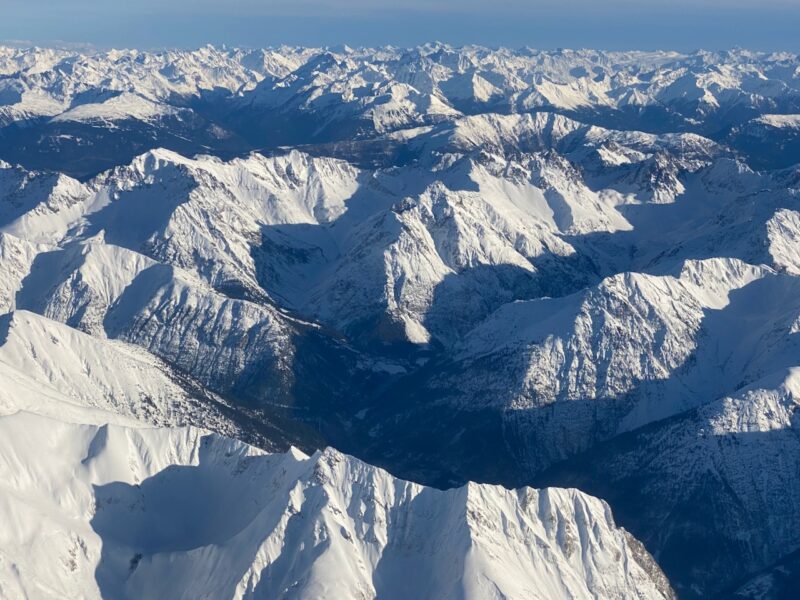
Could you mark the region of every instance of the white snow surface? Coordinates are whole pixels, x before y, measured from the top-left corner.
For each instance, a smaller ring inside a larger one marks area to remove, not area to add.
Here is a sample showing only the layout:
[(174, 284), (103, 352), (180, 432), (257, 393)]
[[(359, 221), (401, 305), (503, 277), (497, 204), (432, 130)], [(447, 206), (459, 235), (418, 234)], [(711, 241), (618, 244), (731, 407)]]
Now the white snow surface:
[[(65, 127), (116, 128), (129, 120), (169, 125), (171, 116), (194, 118), (188, 106), (209, 96), (225, 97), (232, 115), (285, 117), (290, 125), (309, 124), (314, 136), (344, 135), (344, 150), (377, 140), (378, 158), (400, 147), (397, 165), (327, 156), (318, 146), (253, 153), (229, 160), (156, 148), (86, 180), (0, 162), (0, 452), (0, 553), (0, 597), (237, 597), (657, 598), (671, 594), (661, 574), (637, 542), (614, 524), (607, 506), (574, 490), (510, 490), (474, 484), (445, 493), (405, 482), (339, 453), (269, 455), (229, 438), (249, 433), (229, 412), (231, 397), (240, 418), (256, 405), (305, 409), (305, 386), (349, 377), (351, 386), (313, 400), (346, 428), (368, 423), (371, 440), (392, 439), (399, 424), (425, 422), (412, 409), (438, 410), (460, 428), (442, 437), (457, 443), (468, 437), (472, 414), (498, 416), (498, 455), (511, 456), (521, 478), (636, 430), (653, 442), (617, 470), (653, 468), (669, 497), (712, 471), (710, 506), (722, 489), (759, 520), (747, 530), (736, 515), (716, 524), (719, 535), (753, 544), (735, 569), (761, 569), (798, 548), (796, 412), (800, 361), (800, 171), (755, 171), (727, 146), (694, 133), (649, 133), (589, 125), (591, 115), (644, 115), (665, 109), (682, 132), (714, 115), (797, 109), (800, 61), (792, 54), (494, 50), (433, 44), (413, 49), (204, 49), (156, 52), (0, 48), (0, 126), (45, 122)], [(355, 387), (377, 373), (391, 383), (402, 379), (403, 410), (374, 424), (370, 406), (345, 414), (359, 399)], [(742, 130), (785, 134), (790, 141), (799, 117), (788, 113), (756, 116)], [(668, 509), (664, 531), (681, 529)], [(262, 439), (265, 449), (287, 441)]]
[[(689, 124), (712, 113), (741, 105), (759, 110), (796, 99), (798, 56), (786, 53), (757, 53), (745, 51), (679, 53), (673, 52), (614, 52), (558, 50), (554, 51), (491, 49), (474, 46), (457, 48), (442, 44), (429, 44), (414, 48), (305, 48), (237, 49), (206, 47), (197, 49), (148, 52), (133, 50), (88, 51), (0, 47), (0, 124), (45, 116), (66, 119), (112, 109), (91, 102), (91, 94), (136, 94), (149, 101), (168, 105), (169, 98), (196, 98), (205, 93), (219, 90), (238, 98), (240, 106), (323, 114), (323, 129), (352, 118), (371, 124), (371, 133), (382, 133), (457, 118), (466, 110), (502, 108), (517, 112), (542, 109), (577, 112), (669, 107)], [(152, 110), (140, 108), (129, 114), (150, 118)], [(74, 103), (87, 104), (93, 108), (82, 109)]]
[(5, 525), (0, 531), (0, 594), (10, 600), (25, 598), (410, 598), (634, 598), (671, 598), (671, 590), (650, 556), (630, 535), (615, 525), (607, 504), (572, 489), (514, 490), (474, 484), (443, 492), (396, 479), (387, 473), (330, 449), (309, 457), (297, 451), (267, 455), (241, 443), (194, 429), (147, 429), (113, 425), (81, 425), (21, 412), (0, 418), (0, 507)]
[(794, 114), (789, 115), (781, 114), (766, 114), (754, 119), (754, 122), (776, 128), (800, 128), (800, 115)]
[(131, 119), (145, 121), (157, 118), (178, 114), (178, 109), (162, 104), (157, 103), (132, 93), (122, 93), (103, 102), (83, 104), (74, 107), (54, 117), (53, 122), (75, 121), (80, 122), (105, 121), (117, 121)]

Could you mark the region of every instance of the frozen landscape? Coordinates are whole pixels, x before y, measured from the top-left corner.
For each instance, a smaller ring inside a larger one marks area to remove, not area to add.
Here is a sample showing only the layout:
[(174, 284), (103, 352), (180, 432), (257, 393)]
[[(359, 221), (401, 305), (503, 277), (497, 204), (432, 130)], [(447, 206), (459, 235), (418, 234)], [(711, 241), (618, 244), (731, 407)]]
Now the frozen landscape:
[(0, 48), (0, 598), (387, 598), (621, 598), (788, 598), (800, 585), (800, 57), (791, 53), (538, 51), (430, 44), (414, 48), (309, 48), (86, 51)]

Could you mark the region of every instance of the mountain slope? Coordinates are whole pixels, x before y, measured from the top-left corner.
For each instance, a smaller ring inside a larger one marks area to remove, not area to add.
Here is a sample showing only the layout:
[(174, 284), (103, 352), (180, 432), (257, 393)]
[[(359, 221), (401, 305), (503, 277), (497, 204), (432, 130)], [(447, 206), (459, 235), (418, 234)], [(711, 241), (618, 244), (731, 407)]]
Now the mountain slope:
[[(66, 422), (198, 426), (269, 451), (339, 449), (416, 482), (461, 490), (419, 494), (468, 501), (488, 489), (465, 483), (576, 485), (609, 500), (618, 517), (661, 563), (683, 598), (783, 587), (798, 553), (795, 371), (800, 365), (800, 173), (796, 148), (800, 58), (790, 53), (537, 51), (427, 45), (416, 48), (140, 51), (0, 50), (0, 158), (0, 227), (0, 412), (33, 411)], [(251, 597), (276, 595), (273, 585), (330, 586), (315, 578), (347, 548), (357, 559), (342, 584), (370, 595), (409, 580), (395, 576), (403, 564), (424, 574), (408, 595), (522, 594), (531, 571), (512, 557), (527, 553), (527, 538), (509, 525), (508, 538), (463, 553), (465, 543), (493, 530), (498, 512), (484, 522), (424, 503), (418, 510), (409, 493), (408, 528), (418, 527), (417, 510), (441, 516), (431, 538), (458, 546), (453, 563), (435, 553), (422, 565), (383, 540), (348, 545), (336, 537), (314, 563), (299, 546), (279, 555), (271, 545), (242, 559), (204, 539), (203, 548), (167, 547), (198, 585), (211, 585), (195, 568), (212, 555), (237, 566), (210, 581), (226, 586), (252, 573)], [(559, 570), (536, 579), (548, 594), (631, 595), (640, 577), (623, 562), (609, 583), (599, 571), (563, 558), (548, 541)], [(151, 594), (150, 581), (168, 581), (166, 565), (125, 536), (126, 549), (98, 571), (100, 585), (116, 586), (132, 567), (130, 596)], [(515, 497), (494, 489), (484, 506), (502, 505), (506, 523), (517, 523)], [(398, 489), (415, 489), (344, 458), (344, 468)], [(181, 432), (151, 441), (181, 465)], [(314, 476), (297, 466), (298, 490), (317, 489)], [(290, 530), (308, 550), (307, 532), (293, 517)], [(292, 474), (269, 473), (281, 480), (283, 512)], [(265, 551), (277, 563), (259, 585)], [(354, 486), (346, 476), (328, 490), (334, 496)], [(310, 503), (307, 510), (328, 520), (327, 505)], [(282, 458), (311, 469), (321, 458)], [(158, 543), (186, 538), (167, 528)], [(493, 563), (497, 557), (512, 568), (510, 580)], [(583, 509), (567, 514), (577, 525)]]
[(384, 472), (329, 449), (310, 458), (296, 451), (283, 455), (266, 455), (241, 443), (192, 429), (160, 430), (67, 424), (25, 413), (0, 418), (0, 506), (6, 523), (15, 523), (0, 534), (0, 591), (5, 598), (109, 597), (124, 598), (230, 597), (234, 598), (413, 597), (424, 598), (592, 598), (596, 597), (671, 598), (673, 593), (652, 559), (630, 535), (615, 526), (607, 506), (574, 490), (511, 490), (474, 484), (446, 493), (395, 479)]
[[(638, 430), (595, 448), (577, 459), (556, 468), (537, 481), (576, 485), (608, 500), (620, 511), (621, 518), (652, 548), (682, 595), (724, 592), (719, 586), (720, 573), (727, 581), (740, 582), (745, 565), (760, 564), (764, 570), (800, 549), (796, 505), (800, 451), (797, 428), (798, 370), (794, 367), (765, 378), (733, 394), (672, 419)], [(738, 597), (779, 597), (766, 592), (764, 596), (757, 595), (758, 586), (751, 586), (751, 591)]]

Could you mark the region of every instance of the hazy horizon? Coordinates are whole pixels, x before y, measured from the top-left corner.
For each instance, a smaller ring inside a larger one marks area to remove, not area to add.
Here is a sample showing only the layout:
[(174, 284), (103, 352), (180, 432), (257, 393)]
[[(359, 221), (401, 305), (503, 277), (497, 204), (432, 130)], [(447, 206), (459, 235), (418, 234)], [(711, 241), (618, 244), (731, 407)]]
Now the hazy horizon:
[(796, 34), (800, 19), (800, 7), (797, 3), (773, 0), (754, 6), (749, 2), (712, 0), (700, 6), (685, 0), (613, 1), (600, 4), (583, 0), (549, 1), (532, 3), (519, 0), (497, 0), (490, 4), (470, 0), (457, 3), (441, 0), (423, 4), (417, 0), (384, 3), (377, 7), (360, 0), (317, 0), (273, 1), (235, 0), (224, 5), (206, 0), (178, 0), (168, 3), (143, 0), (122, 6), (102, 3), (97, 0), (77, 0), (66, 3), (53, 0), (10, 1), (4, 9), (7, 18), (0, 24), (0, 42), (45, 45), (88, 44), (99, 47), (195, 47), (207, 44), (257, 47), (282, 45), (329, 46), (344, 44), (355, 46), (412, 46), (431, 41), (460, 45), (472, 44), (510, 47), (627, 49), (692, 51), (696, 49), (721, 50), (737, 47), (766, 51), (800, 51), (800, 42)]

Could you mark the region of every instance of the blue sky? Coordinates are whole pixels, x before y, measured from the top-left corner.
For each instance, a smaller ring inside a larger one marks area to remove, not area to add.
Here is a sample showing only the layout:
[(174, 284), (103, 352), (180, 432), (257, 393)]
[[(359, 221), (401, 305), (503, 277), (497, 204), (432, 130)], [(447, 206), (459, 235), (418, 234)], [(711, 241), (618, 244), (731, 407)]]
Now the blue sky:
[(738, 46), (762, 50), (800, 50), (800, 0), (513, 0), (383, 0), (128, 0), (1, 0), (0, 40), (40, 43), (85, 42), (104, 47), (136, 46), (149, 48), (169, 46), (192, 47), (208, 43), (253, 46), (288, 44), (307, 45), (413, 45), (427, 41), (549, 48), (565, 47), (628, 48), (692, 50), (697, 48), (722, 49)]

